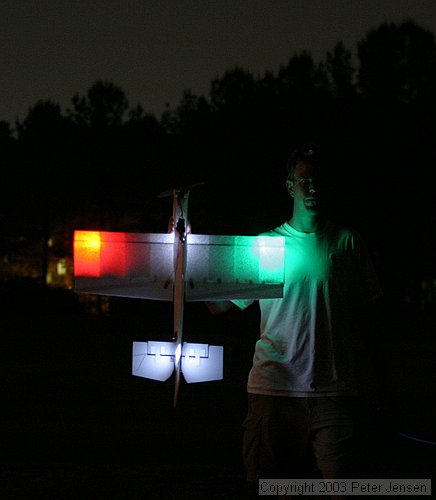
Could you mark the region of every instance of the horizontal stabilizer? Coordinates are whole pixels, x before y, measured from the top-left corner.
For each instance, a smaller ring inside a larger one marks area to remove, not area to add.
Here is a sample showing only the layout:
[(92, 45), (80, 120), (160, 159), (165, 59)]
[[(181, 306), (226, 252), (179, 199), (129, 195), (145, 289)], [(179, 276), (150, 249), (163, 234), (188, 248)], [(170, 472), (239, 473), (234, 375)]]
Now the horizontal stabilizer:
[(174, 363), (175, 343), (171, 342), (133, 342), (132, 369), (132, 375), (139, 376), (145, 378), (161, 381), (165, 381), (169, 379), (174, 370)]
[(182, 350), (182, 366), (181, 364), (182, 373), (187, 383), (193, 383), (219, 380), (223, 380), (223, 347), (204, 344), (190, 343), (184, 343)]
[[(132, 365), (132, 375), (160, 381), (165, 381), (169, 379), (174, 370), (174, 365), (176, 342), (149, 341), (147, 342), (133, 342)], [(212, 346), (207, 344), (189, 343), (184, 343), (182, 349), (181, 370), (186, 382), (191, 383), (219, 380), (223, 378), (223, 346)]]

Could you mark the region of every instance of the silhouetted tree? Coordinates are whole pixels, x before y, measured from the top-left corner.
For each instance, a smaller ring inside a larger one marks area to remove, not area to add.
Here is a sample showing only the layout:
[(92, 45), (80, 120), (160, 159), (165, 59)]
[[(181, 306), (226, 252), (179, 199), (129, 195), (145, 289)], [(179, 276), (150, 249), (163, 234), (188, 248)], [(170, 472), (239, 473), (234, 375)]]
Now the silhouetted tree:
[(75, 122), (80, 125), (85, 125), (97, 128), (113, 126), (118, 126), (123, 123), (129, 104), (124, 92), (117, 86), (110, 82), (99, 80), (88, 89), (86, 97), (75, 94), (72, 99), (73, 109), (68, 111)]
[(45, 285), (48, 266), (48, 244), (52, 228), (57, 218), (61, 218), (67, 203), (64, 198), (65, 194), (65, 185), (68, 181), (67, 164), (65, 160), (68, 156), (68, 136), (71, 124), (67, 118), (63, 117), (59, 105), (49, 100), (40, 100), (29, 111), (23, 122), (17, 122), (18, 141), (22, 154), (20, 168), (11, 182), (15, 187), (17, 195), (14, 201), (15, 214), (21, 214), (19, 221), (19, 226), (24, 229), (29, 237), (29, 244), (39, 245), (41, 258), (41, 282)]
[(45, 101), (40, 100), (32, 107), (23, 121), (17, 123), (18, 143), (23, 154), (23, 167), (19, 174), (20, 180), (26, 188), (27, 203), (31, 203), (34, 196), (36, 205), (41, 206), (41, 201), (46, 200), (45, 204), (49, 205), (56, 200), (60, 200), (64, 181), (66, 177), (65, 159), (67, 155), (67, 146), (71, 129), (71, 122), (63, 116), (59, 105), (49, 100)]
[(342, 42), (338, 42), (334, 48), (333, 52), (328, 51), (326, 55), (325, 69), (328, 82), (332, 93), (335, 98), (344, 99), (354, 96), (356, 89), (354, 79), (355, 73), (355, 69), (352, 62), (352, 55), (350, 51), (346, 49)]
[[(374, 221), (372, 232), (377, 238), (380, 246), (390, 258), (385, 261), (386, 267), (399, 281), (398, 269), (401, 269), (402, 279), (408, 275), (419, 275), (423, 266), (432, 259), (434, 237), (429, 237), (428, 227), (436, 227), (434, 198), (430, 184), (422, 181), (427, 177), (436, 159), (434, 138), (436, 133), (434, 119), (436, 108), (436, 48), (433, 34), (417, 26), (412, 20), (401, 24), (385, 23), (368, 33), (358, 44), (358, 81), (360, 96), (359, 126), (360, 134), (357, 154), (361, 175), (370, 169), (371, 175), (361, 179), (365, 194), (362, 198), (362, 207), (369, 221)], [(399, 248), (398, 237), (406, 228), (413, 228), (413, 236), (404, 239)]]
[(17, 139), (13, 136), (13, 132), (8, 122), (0, 121), (0, 170), (3, 181), (0, 184), (0, 234), (14, 223), (12, 218), (13, 210), (12, 206), (17, 195), (16, 191), (17, 187), (16, 179), (19, 168)]
[[(116, 196), (119, 200), (119, 211), (131, 211), (136, 224), (136, 230), (141, 224), (140, 229), (157, 230), (154, 225), (156, 220), (161, 221), (160, 214), (155, 213), (152, 201), (156, 199), (156, 195), (163, 190), (174, 187), (170, 176), (172, 168), (172, 145), (167, 131), (162, 123), (152, 114), (142, 112), (139, 114), (135, 112), (130, 114), (130, 118), (126, 121), (121, 130), (120, 147), (123, 168), (122, 173), (122, 180), (119, 184), (119, 191)], [(168, 214), (165, 214), (167, 220), (160, 226), (161, 230), (166, 227)]]
[(216, 123), (216, 137), (217, 145), (216, 152), (220, 158), (221, 168), (232, 172), (232, 177), (236, 178), (240, 169), (242, 176), (247, 167), (246, 162), (251, 156), (253, 149), (253, 136), (260, 136), (258, 128), (259, 124), (258, 110), (259, 106), (258, 83), (251, 73), (239, 67), (226, 71), (222, 78), (215, 78), (211, 83), (209, 94), (211, 107)]
[(177, 185), (188, 185), (202, 181), (207, 177), (207, 171), (211, 166), (211, 158), (213, 158), (213, 143), (216, 132), (214, 128), (215, 117), (209, 102), (204, 96), (198, 96), (186, 89), (177, 107), (173, 110), (169, 108), (163, 113), (161, 121), (168, 135), (169, 155), (169, 166), (167, 181)]
[(359, 62), (358, 83), (361, 91), (368, 99), (375, 99), (379, 102), (389, 103), (394, 102), (409, 103), (419, 100), (434, 99), (434, 91), (436, 83), (436, 47), (433, 33), (421, 28), (410, 20), (399, 25), (386, 23), (368, 33), (357, 45)]
[(86, 98), (75, 95), (72, 100), (73, 108), (67, 111), (76, 126), (74, 132), (75, 151), (74, 156), (76, 164), (74, 173), (77, 195), (76, 207), (83, 215), (84, 220), (104, 228), (131, 229), (142, 220), (147, 198), (156, 194), (158, 182), (167, 170), (167, 135), (164, 127), (152, 114), (144, 112), (141, 105), (129, 110), (127, 99), (122, 89), (112, 83), (98, 81), (87, 90)]
[(278, 124), (282, 131), (283, 138), (289, 144), (293, 141), (296, 145), (310, 136), (316, 140), (320, 140), (323, 136), (326, 128), (328, 116), (326, 113), (329, 109), (329, 91), (327, 79), (323, 65), (315, 65), (312, 57), (308, 52), (304, 51), (291, 57), (287, 64), (280, 67), (276, 79), (277, 90), (281, 109), (277, 115), (281, 118)]
[[(76, 207), (84, 214), (88, 214), (89, 220), (104, 227), (110, 223), (119, 206), (117, 201), (121, 199), (126, 200), (125, 185), (127, 181), (123, 171), (125, 167), (125, 155), (123, 127), (128, 115), (128, 101), (122, 89), (111, 82), (97, 81), (88, 89), (86, 96), (74, 95), (72, 99), (72, 109), (68, 108), (67, 113), (74, 124), (75, 165), (72, 169), (72, 182), (77, 192)], [(138, 120), (143, 112), (138, 108), (132, 113)]]
[[(433, 34), (419, 27), (410, 20), (399, 25), (393, 23), (383, 24), (377, 29), (370, 31), (365, 38), (358, 43), (358, 55), (359, 59), (358, 82), (363, 104), (361, 113), (362, 121), (366, 128), (366, 140), (372, 147), (380, 161), (385, 161), (387, 165), (394, 165), (397, 179), (400, 171), (406, 173), (406, 169), (397, 167), (411, 161), (415, 161), (415, 168), (419, 168), (418, 164), (426, 164), (429, 160), (428, 153), (434, 149), (434, 115), (436, 111), (436, 46)], [(422, 159), (416, 163), (416, 158)]]
[(255, 78), (247, 71), (240, 67), (236, 67), (225, 72), (223, 77), (214, 79), (211, 83), (210, 94), (211, 105), (215, 111), (225, 110), (239, 112), (241, 109), (250, 108), (255, 94), (256, 85)]

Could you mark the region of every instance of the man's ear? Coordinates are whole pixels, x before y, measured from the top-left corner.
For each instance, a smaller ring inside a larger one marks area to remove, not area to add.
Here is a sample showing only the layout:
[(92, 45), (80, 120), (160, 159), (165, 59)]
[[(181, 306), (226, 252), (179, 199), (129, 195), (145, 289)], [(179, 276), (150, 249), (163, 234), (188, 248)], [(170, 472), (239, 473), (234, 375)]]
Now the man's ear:
[(294, 197), (294, 190), (293, 183), (291, 181), (287, 180), (286, 183), (286, 187), (291, 196)]

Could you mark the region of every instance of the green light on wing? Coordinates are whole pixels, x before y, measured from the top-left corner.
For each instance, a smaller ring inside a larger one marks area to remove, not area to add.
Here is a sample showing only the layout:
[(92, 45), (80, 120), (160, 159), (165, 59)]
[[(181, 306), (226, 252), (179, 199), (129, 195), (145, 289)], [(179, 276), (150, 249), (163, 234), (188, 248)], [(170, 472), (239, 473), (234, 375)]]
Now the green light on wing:
[(284, 238), (280, 237), (200, 235), (190, 234), (188, 240), (187, 275), (186, 300), (228, 300), (236, 298), (261, 298), (282, 297), (284, 278)]
[(283, 282), (284, 242), (284, 238), (280, 237), (273, 237), (261, 236), (253, 237), (235, 236), (235, 250), (233, 264), (234, 276), (241, 281), (254, 281), (260, 283), (278, 283)]

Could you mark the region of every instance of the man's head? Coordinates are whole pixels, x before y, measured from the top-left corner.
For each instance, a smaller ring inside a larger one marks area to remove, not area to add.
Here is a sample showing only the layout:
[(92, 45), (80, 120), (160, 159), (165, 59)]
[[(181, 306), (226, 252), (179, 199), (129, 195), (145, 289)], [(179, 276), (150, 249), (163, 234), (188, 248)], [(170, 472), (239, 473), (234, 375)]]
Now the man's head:
[(294, 151), (288, 161), (287, 166), (287, 171), (286, 186), (291, 196), (294, 200), (294, 209), (304, 209), (311, 212), (318, 212), (320, 207), (319, 190), (321, 183), (320, 175), (322, 166), (318, 148), (313, 144), (309, 144), (301, 147)]
[(296, 166), (299, 162), (307, 163), (312, 165), (318, 168), (321, 162), (320, 156), (320, 152), (319, 148), (316, 144), (312, 143), (307, 143), (294, 150), (288, 160), (286, 165), (287, 171), (287, 176), (286, 181), (290, 180), (291, 182), (293, 179)]

